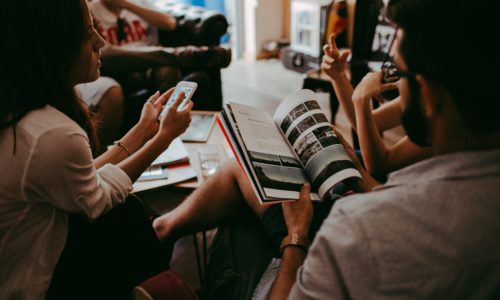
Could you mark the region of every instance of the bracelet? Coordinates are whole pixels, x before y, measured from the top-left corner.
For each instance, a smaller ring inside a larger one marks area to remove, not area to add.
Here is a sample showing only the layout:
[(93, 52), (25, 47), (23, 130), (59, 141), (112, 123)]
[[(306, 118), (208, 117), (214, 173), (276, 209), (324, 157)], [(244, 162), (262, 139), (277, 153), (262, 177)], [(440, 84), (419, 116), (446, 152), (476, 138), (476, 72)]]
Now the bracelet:
[(283, 254), (284, 250), (288, 247), (293, 247), (297, 248), (301, 250), (305, 253), (307, 254), (307, 248), (305, 246), (296, 244), (284, 244), (286, 245), (282, 245), (280, 251), (281, 256), (283, 256)]
[(113, 144), (123, 149), (127, 154), (129, 156), (131, 155), (130, 151), (126, 148), (120, 140), (116, 141), (115, 140)]
[(306, 237), (302, 237), (297, 234), (290, 234), (283, 239), (280, 246), (280, 253), (283, 254), (284, 249), (290, 246), (296, 247), (302, 250), (306, 253), (310, 243)]

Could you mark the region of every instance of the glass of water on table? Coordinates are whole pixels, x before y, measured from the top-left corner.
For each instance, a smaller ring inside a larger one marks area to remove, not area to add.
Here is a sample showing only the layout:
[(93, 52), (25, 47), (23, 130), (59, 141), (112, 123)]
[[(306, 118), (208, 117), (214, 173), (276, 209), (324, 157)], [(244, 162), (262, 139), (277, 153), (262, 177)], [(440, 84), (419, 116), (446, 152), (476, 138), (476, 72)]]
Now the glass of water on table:
[(214, 174), (218, 169), (220, 165), (220, 146), (208, 144), (198, 150), (198, 155), (201, 171), (204, 178), (206, 178)]

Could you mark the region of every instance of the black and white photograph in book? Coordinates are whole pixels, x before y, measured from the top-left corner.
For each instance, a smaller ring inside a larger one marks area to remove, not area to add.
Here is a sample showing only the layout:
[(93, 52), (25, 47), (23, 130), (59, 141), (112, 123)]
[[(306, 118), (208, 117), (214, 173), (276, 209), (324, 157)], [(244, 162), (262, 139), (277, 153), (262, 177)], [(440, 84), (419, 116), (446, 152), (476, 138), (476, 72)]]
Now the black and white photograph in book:
[(319, 125), (319, 123), (328, 123), (329, 125), (329, 122), (325, 115), (322, 113), (316, 113), (318, 114), (314, 114), (313, 117)]
[(302, 168), (299, 161), (293, 157), (283, 156), (264, 153), (253, 151), (248, 151), (248, 153), (249, 157), (252, 162), (256, 162), (275, 165), (281, 166), (298, 168)]
[(299, 191), (304, 183), (308, 182), (305, 174), (303, 170), (298, 168), (283, 168), (282, 166), (272, 165), (255, 162), (254, 161), (253, 166), (256, 175), (260, 183), (263, 188), (279, 189), (288, 190)]
[(288, 136), (288, 140), (290, 144), (290, 145), (294, 145), (295, 142), (299, 137), (301, 133), (297, 128), (293, 128), (290, 132)]
[(284, 166), (298, 168), (302, 168), (302, 167), (299, 161), (292, 157), (284, 156), (279, 156), (280, 160), (281, 160), (281, 164)]
[(296, 106), (288, 115), (292, 120), (293, 121), (294, 121), (304, 114), (308, 112), (307, 108), (304, 104), (300, 104)]
[(317, 123), (313, 117), (312, 116), (308, 116), (297, 124), (297, 127), (300, 132), (304, 132), (305, 131), (313, 126), (315, 126)]
[(297, 145), (295, 149), (295, 150), (301, 161), (304, 166), (306, 166), (309, 159), (323, 149), (323, 148), (319, 142), (318, 142), (316, 137), (312, 133), (308, 133)]
[(318, 102), (314, 100), (310, 100), (303, 103), (305, 104), (309, 111), (316, 110), (321, 110), (321, 108)]
[(282, 122), (281, 125), (282, 132), (286, 133), (288, 129), (292, 123), (292, 119), (288, 116), (286, 116)]
[(321, 145), (325, 148), (332, 145), (336, 144), (340, 144), (340, 141), (338, 140), (330, 126), (324, 126), (313, 130), (313, 133), (316, 137)]
[(275, 155), (264, 153), (252, 151), (248, 151), (249, 157), (250, 155), (250, 160), (254, 162), (259, 162), (267, 164), (280, 165), (281, 165), (281, 162), (278, 155)]
[(313, 180), (311, 187), (314, 189), (318, 189), (320, 185), (326, 181), (331, 175), (341, 171), (344, 170), (351, 168), (355, 168), (355, 167), (352, 161), (348, 160), (343, 160), (339, 161), (332, 161), (328, 163), (327, 167), (320, 169), (321, 171), (318, 176), (316, 176)]

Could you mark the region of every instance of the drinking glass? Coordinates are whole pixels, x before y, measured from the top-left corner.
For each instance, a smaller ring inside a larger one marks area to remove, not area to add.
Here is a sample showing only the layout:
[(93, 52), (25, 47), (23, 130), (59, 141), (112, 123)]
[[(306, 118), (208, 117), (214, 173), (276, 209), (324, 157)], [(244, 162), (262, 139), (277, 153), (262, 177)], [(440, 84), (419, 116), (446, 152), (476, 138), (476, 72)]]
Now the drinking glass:
[(204, 178), (208, 177), (212, 175), (216, 172), (219, 167), (220, 163), (219, 147), (216, 145), (206, 145), (198, 150), (198, 154), (201, 171)]

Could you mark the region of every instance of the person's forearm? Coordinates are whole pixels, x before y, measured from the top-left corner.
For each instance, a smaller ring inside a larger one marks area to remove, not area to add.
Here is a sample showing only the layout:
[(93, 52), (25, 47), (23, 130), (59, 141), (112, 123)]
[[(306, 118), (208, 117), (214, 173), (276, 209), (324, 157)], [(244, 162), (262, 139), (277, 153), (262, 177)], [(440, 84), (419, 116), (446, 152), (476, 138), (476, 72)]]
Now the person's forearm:
[(373, 111), (372, 113), (374, 117), (375, 122), (379, 130), (383, 132), (384, 131), (395, 127), (401, 125), (401, 114), (402, 116), (401, 108), (400, 97), (399, 97), (389, 102), (385, 103), (378, 108)]
[(113, 164), (117, 164), (125, 159), (130, 155), (134, 153), (142, 147), (146, 142), (149, 138), (144, 134), (147, 130), (142, 128), (138, 125), (135, 125), (120, 141), (123, 146), (115, 145), (95, 159), (94, 162), (97, 170), (98, 169), (108, 163)]
[(173, 30), (176, 26), (176, 22), (175, 18), (167, 14), (151, 9), (140, 6), (133, 3), (127, 0), (124, 4), (123, 8), (128, 10), (133, 13), (139, 16), (149, 23), (161, 29), (168, 30)]
[(331, 79), (331, 82), (334, 88), (335, 93), (340, 104), (345, 112), (348, 119), (352, 127), (356, 130), (356, 119), (354, 107), (352, 100), (353, 88), (350, 82), (345, 73), (341, 73), (343, 74)]
[(354, 103), (356, 116), (359, 141), (363, 159), (366, 169), (371, 175), (386, 174), (385, 163), (388, 153), (388, 151), (381, 137), (377, 126), (374, 120), (370, 104), (371, 99), (367, 97), (365, 98), (355, 99)]
[(292, 287), (295, 283), (298, 270), (305, 260), (306, 254), (304, 251), (299, 248), (295, 247), (288, 247), (284, 249), (281, 262), (276, 279), (275, 280), (271, 289), (268, 299), (274, 300), (281, 299), (287, 299)]
[(129, 157), (118, 164), (118, 168), (119, 167), (128, 175), (132, 182), (135, 182), (139, 177), (151, 164), (170, 144), (174, 138), (158, 135), (157, 135), (150, 140), (140, 149)]

